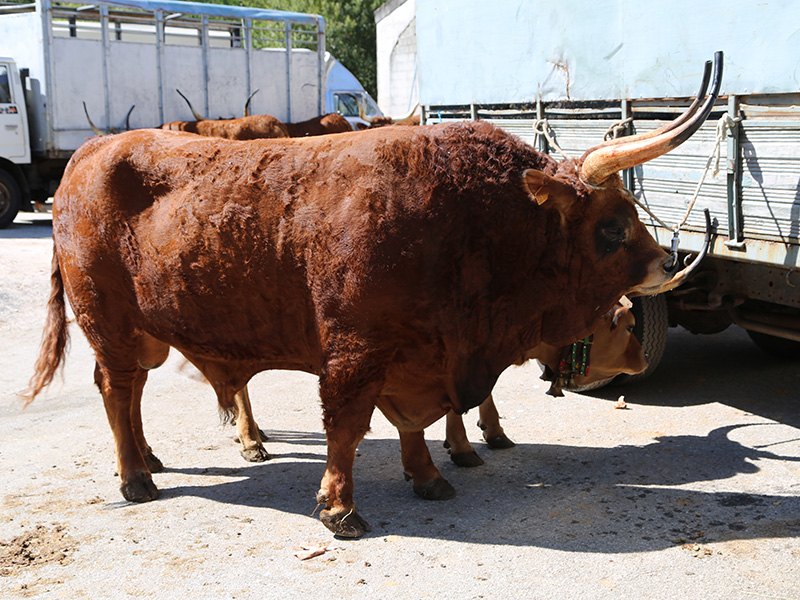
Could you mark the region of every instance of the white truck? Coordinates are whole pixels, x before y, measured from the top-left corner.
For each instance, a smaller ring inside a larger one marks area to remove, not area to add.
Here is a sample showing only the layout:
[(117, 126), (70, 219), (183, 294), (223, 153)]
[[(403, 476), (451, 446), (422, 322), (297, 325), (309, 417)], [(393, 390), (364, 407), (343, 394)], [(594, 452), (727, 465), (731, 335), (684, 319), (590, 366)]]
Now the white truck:
[(799, 3), (786, 0), (702, 3), (680, 0), (597, 0), (589, 4), (578, 0), (500, 0), (489, 5), (479, 0), (416, 0), (416, 34), (420, 100), (427, 122), (480, 118), (492, 121), (561, 159), (559, 149), (576, 158), (614, 132), (625, 134), (652, 131), (684, 110), (696, 93), (704, 62), (721, 49), (725, 58), (722, 95), (706, 124), (686, 143), (666, 155), (624, 172), (624, 180), (645, 208), (639, 213), (663, 247), (669, 248), (677, 228), (681, 258), (699, 252), (704, 239), (704, 208), (718, 220), (717, 234), (707, 257), (689, 283), (665, 295), (635, 301), (638, 334), (649, 354), (651, 373), (663, 352), (668, 327), (680, 325), (699, 335), (719, 332), (734, 323), (746, 329), (757, 345), (779, 357), (800, 357), (800, 88), (796, 74), (800, 71)]
[[(45, 201), (54, 191), (70, 156), (93, 133), (88, 117), (104, 132), (159, 126), (168, 121), (193, 119), (188, 107), (175, 90), (180, 90), (199, 111), (211, 118), (240, 117), (252, 93), (251, 114), (270, 114), (285, 122), (299, 122), (341, 108), (353, 97), (371, 100), (355, 78), (325, 51), (325, 23), (318, 15), (171, 0), (73, 0), (69, 2), (38, 0), (31, 4), (0, 4), (0, 228), (10, 224), (20, 209), (30, 210), (33, 203)], [(328, 76), (347, 80), (343, 90), (325, 89)]]

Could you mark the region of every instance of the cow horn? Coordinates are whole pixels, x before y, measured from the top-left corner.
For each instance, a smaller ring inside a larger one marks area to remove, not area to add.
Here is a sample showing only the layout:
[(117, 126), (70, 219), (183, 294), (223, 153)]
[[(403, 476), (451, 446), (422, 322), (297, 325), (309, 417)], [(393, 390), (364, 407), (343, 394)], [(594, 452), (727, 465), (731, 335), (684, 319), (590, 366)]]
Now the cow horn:
[(359, 108), (359, 118), (368, 123), (372, 124), (374, 123), (374, 119), (366, 114), (364, 110), (363, 104), (359, 100), (358, 104)]
[(392, 122), (395, 123), (406, 120), (412, 117), (416, 111), (419, 106), (418, 102), (407, 114), (401, 117), (397, 117), (397, 118), (392, 117)]
[(93, 122), (89, 115), (87, 107), (85, 102), (86, 101), (82, 102), (85, 114), (91, 129), (95, 134), (99, 136), (104, 136), (108, 134), (98, 129)]
[(677, 147), (697, 131), (709, 115), (719, 94), (721, 85), (723, 62), (723, 52), (716, 52), (715, 57), (711, 91), (702, 106), (688, 118), (683, 115), (678, 119), (682, 122), (676, 127), (671, 127), (665, 132), (650, 138), (626, 139), (619, 144), (595, 147), (584, 154), (580, 177), (582, 181), (591, 186), (598, 186), (614, 173), (654, 159)]
[(127, 114), (126, 117), (125, 121), (126, 131), (130, 131), (130, 116), (135, 107), (135, 103), (134, 105), (132, 105)]
[(256, 89), (248, 98), (245, 105), (244, 114), (245, 118), (250, 116), (250, 104), (252, 99), (255, 95), (257, 93), (261, 90), (260, 89)]
[(620, 137), (609, 140), (598, 145), (590, 150), (624, 144), (631, 142), (652, 138), (672, 130), (683, 124), (687, 120), (694, 115), (705, 96), (711, 76), (711, 71), (712, 61), (706, 61), (702, 80), (700, 88), (692, 103), (679, 117), (667, 124), (652, 131), (633, 135)]
[(176, 89), (176, 92), (185, 100), (189, 107), (193, 115), (197, 121), (203, 121), (208, 119), (198, 114), (186, 96), (183, 95), (179, 89)]

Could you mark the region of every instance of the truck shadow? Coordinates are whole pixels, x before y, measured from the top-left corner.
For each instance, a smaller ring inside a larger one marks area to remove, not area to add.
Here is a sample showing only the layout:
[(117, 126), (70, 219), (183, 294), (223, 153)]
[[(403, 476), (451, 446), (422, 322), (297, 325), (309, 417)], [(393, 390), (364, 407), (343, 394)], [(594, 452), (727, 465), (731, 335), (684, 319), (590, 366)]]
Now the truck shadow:
[(0, 230), (0, 239), (44, 239), (52, 237), (52, 216), (48, 213), (36, 213), (20, 212), (12, 224), (5, 228)]
[[(707, 491), (710, 483), (759, 471), (758, 460), (783, 460), (800, 463), (800, 456), (785, 457), (767, 450), (750, 448), (728, 438), (735, 425), (714, 430), (706, 436), (667, 436), (645, 446), (581, 447), (552, 444), (521, 444), (507, 451), (491, 451), (478, 447), (488, 464), (476, 469), (459, 469), (445, 460), (438, 441), (429, 442), (444, 475), (458, 490), (457, 498), (444, 502), (423, 501), (412, 494), (411, 485), (403, 480), (397, 439), (365, 439), (360, 448), (355, 470), (357, 502), (360, 514), (372, 524), (372, 536), (398, 535), (477, 543), (543, 547), (567, 551), (607, 553), (655, 551), (676, 545), (691, 544), (691, 552), (710, 542), (800, 536), (800, 496), (790, 493), (764, 494), (737, 492), (737, 483), (731, 483), (726, 491)], [(230, 477), (230, 481), (205, 485), (166, 487), (155, 476), (164, 500), (187, 496), (310, 516), (316, 509), (314, 498), (324, 467), (324, 448), (305, 446), (307, 434), (297, 439), (303, 450), (274, 454), (274, 461), (235, 469), (173, 469), (176, 473)], [(690, 483), (701, 489), (685, 489)], [(310, 521), (309, 527), (324, 527)], [(281, 518), (278, 513), (264, 518)]]
[(664, 356), (656, 371), (647, 379), (624, 386), (611, 385), (592, 391), (584, 392), (583, 395), (615, 401), (621, 395), (625, 395), (626, 401), (649, 405), (680, 407), (716, 402), (795, 427), (800, 427), (800, 405), (797, 401), (797, 391), (800, 387), (800, 361), (771, 357), (755, 346), (744, 330), (735, 325), (720, 333), (704, 336), (694, 335), (683, 329), (670, 329)]

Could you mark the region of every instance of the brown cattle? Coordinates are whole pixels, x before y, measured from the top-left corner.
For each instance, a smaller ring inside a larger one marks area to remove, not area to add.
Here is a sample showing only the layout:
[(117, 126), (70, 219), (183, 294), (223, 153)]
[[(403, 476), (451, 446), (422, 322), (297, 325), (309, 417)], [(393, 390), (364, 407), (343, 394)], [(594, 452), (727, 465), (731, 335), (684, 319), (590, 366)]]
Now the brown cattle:
[(346, 118), (336, 112), (324, 115), (296, 123), (285, 123), (290, 137), (300, 137), (326, 135), (334, 133), (351, 132), (354, 130)]
[(270, 138), (279, 138), (290, 137), (286, 125), (276, 118), (269, 115), (254, 115), (232, 119), (208, 119), (192, 121), (177, 121), (164, 124), (160, 128), (165, 130), (186, 132), (211, 137), (215, 137), (233, 140), (248, 140)]
[[(603, 316), (601, 323), (594, 333), (588, 368), (585, 375), (576, 375), (566, 389), (575, 389), (609, 379), (619, 374), (635, 374), (646, 370), (647, 363), (643, 348), (633, 333), (635, 318), (629, 307), (629, 302), (625, 299)], [(449, 449), (452, 462), (460, 466), (471, 467), (483, 464), (483, 460), (479, 457), (467, 439), (462, 417), (452, 412), (447, 414), (446, 435), (446, 445)], [(506, 436), (499, 421), (499, 416), (491, 394), (479, 407), (479, 425), (483, 431), (483, 436), (489, 448), (508, 448), (515, 444)], [(542, 378), (552, 381), (554, 376), (566, 368), (565, 354), (569, 353), (570, 347), (556, 347), (544, 343), (524, 354), (523, 361), (536, 359), (546, 368)]]
[(616, 172), (658, 156), (687, 138), (704, 121), (715, 99), (713, 94), (691, 118), (651, 139), (593, 149), (580, 159), (560, 163), (486, 122), (374, 129), (360, 134), (239, 142), (158, 130), (140, 130), (90, 140), (73, 155), (54, 199), (52, 290), (42, 348), (28, 395), (31, 400), (50, 382), (63, 357), (67, 333), (64, 293), (97, 358), (95, 375), (114, 435), (122, 495), (132, 501), (153, 500), (158, 494), (143, 455), (150, 451), (132, 407), (152, 367), (171, 345), (180, 350), (212, 383), (222, 410), (232, 410), (235, 396), (257, 372), (278, 367), (317, 373), (329, 456), (318, 496), (323, 524), (340, 536), (358, 537), (370, 528), (354, 509), (352, 469), (356, 451), (376, 405), (399, 430), (404, 468), (428, 497), (446, 497), (452, 490), (426, 453), (414, 453), (426, 427), (452, 410), (460, 414), (479, 405), (489, 394), (499, 374), (527, 350), (543, 343), (560, 346), (589, 334), (623, 293), (658, 293), (685, 280), (685, 272), (674, 276), (664, 268), (673, 262), (647, 232)]

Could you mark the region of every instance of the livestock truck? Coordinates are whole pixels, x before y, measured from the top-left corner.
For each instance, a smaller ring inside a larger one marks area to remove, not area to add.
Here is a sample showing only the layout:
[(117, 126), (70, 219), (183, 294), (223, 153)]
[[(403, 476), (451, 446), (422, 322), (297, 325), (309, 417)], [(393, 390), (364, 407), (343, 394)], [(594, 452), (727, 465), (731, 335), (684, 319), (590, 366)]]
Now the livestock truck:
[[(38, 0), (30, 4), (0, 4), (0, 228), (12, 223), (19, 209), (32, 209), (32, 203), (45, 201), (55, 191), (70, 155), (94, 133), (89, 121), (106, 133), (145, 127), (157, 127), (166, 122), (193, 119), (191, 111), (175, 90), (180, 90), (198, 111), (211, 118), (241, 117), (252, 93), (250, 114), (270, 114), (285, 122), (300, 121), (353, 104), (349, 113), (358, 114), (356, 99), (369, 106), (371, 101), (353, 76), (325, 51), (325, 23), (318, 15), (171, 0), (73, 0), (69, 2)], [(328, 77), (345, 87), (341, 90), (325, 89)]]
[(800, 347), (800, 36), (800, 4), (790, 1), (755, 2), (744, 0), (701, 3), (678, 0), (596, 0), (590, 3), (579, 0), (500, 0), (489, 5), (479, 0), (416, 0), (416, 29), (419, 94), (426, 123), (474, 118), (490, 121), (561, 159), (561, 152), (575, 158), (607, 137), (652, 131), (682, 113), (697, 92), (704, 62), (721, 49), (724, 53), (723, 92), (706, 124), (685, 143), (664, 156), (623, 172), (623, 180), (641, 204), (640, 217), (663, 247), (670, 248), (675, 237), (682, 261), (701, 250), (705, 234), (704, 208), (718, 222), (710, 251), (690, 282), (666, 295), (634, 300), (638, 334), (649, 357), (649, 375), (661, 359), (669, 326), (680, 325), (697, 334), (713, 334), (737, 323), (761, 348), (778, 356), (798, 356)]

